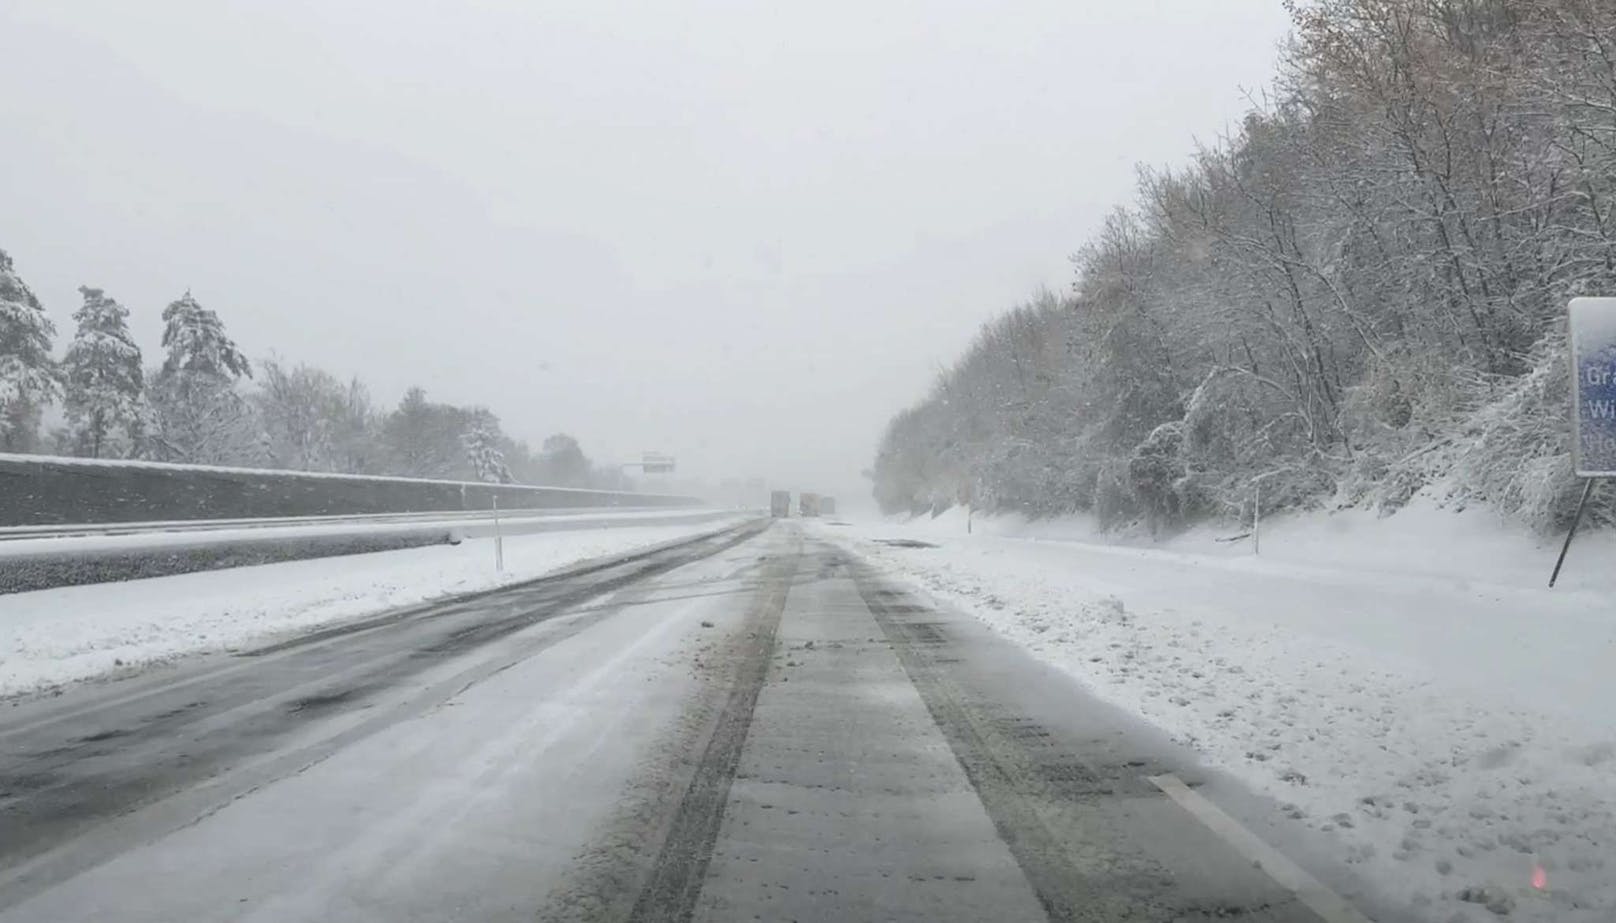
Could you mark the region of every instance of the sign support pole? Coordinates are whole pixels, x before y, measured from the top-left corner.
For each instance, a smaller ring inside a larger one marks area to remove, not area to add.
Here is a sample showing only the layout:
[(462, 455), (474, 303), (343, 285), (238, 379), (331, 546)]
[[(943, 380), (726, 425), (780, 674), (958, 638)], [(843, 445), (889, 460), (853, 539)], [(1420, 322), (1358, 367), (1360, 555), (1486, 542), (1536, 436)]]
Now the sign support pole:
[(1550, 588), (1554, 587), (1570, 546), (1579, 526), (1597, 479), (1591, 477), (1586, 479), (1570, 528), (1561, 549), (1548, 584)]

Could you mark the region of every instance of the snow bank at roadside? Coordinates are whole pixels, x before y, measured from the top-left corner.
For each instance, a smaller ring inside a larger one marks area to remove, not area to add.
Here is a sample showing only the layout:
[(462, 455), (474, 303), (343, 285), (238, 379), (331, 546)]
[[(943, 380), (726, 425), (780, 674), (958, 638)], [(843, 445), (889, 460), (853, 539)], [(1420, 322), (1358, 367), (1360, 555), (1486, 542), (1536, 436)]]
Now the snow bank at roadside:
[[(1083, 543), (1112, 548), (1132, 548), (1243, 561), (1263, 565), (1282, 563), (1392, 575), (1439, 577), (1544, 588), (1564, 536), (1537, 536), (1480, 508), (1456, 513), (1421, 496), (1392, 517), (1361, 509), (1270, 517), (1260, 523), (1260, 557), (1254, 557), (1250, 525), (1200, 525), (1158, 541), (1141, 534), (1102, 531), (1092, 517), (1076, 515), (1030, 521), (1021, 515), (976, 516), (971, 519), (972, 535)], [(1558, 584), (1563, 589), (1592, 588), (1616, 590), (1616, 572), (1604, 564), (1616, 558), (1616, 532), (1584, 531), (1575, 541)], [(958, 536), (966, 534), (967, 514), (956, 507), (936, 517), (923, 516), (901, 521), (904, 534)]]
[[(1081, 521), (976, 520), (972, 536), (956, 514), (907, 524), (867, 523), (819, 528), (945, 600), (956, 603), (1098, 692), (1196, 747), (1209, 761), (1284, 804), (1286, 813), (1338, 843), (1342, 856), (1424, 918), (1440, 921), (1498, 919), (1477, 896), (1518, 920), (1609, 920), (1616, 906), (1616, 604), (1606, 563), (1616, 542), (1604, 534), (1576, 547), (1559, 590), (1542, 587), (1557, 548), (1507, 529), (1485, 514), (1426, 510), (1384, 519), (1354, 514), (1293, 518), (1265, 528), (1260, 559), (1248, 543), (1214, 542), (1225, 533), (1192, 533), (1153, 549), (1087, 543), (1093, 532)], [(880, 538), (920, 538), (939, 547), (903, 548), (875, 543)], [(1530, 885), (1540, 865), (1548, 888)]]
[[(337, 519), (310, 524), (287, 520), (268, 520), (266, 524), (243, 521), (231, 528), (198, 528), (181, 522), (177, 528), (154, 528), (126, 534), (80, 534), (0, 540), (0, 564), (11, 558), (66, 555), (89, 557), (105, 554), (137, 552), (171, 552), (218, 544), (329, 538), (333, 537), (378, 538), (432, 531), (452, 532), (469, 537), (483, 537), (493, 532), (491, 518), (462, 516), (422, 517), (393, 521), (368, 521), (356, 516), (349, 521)], [(705, 522), (725, 515), (708, 509), (689, 510), (612, 510), (552, 513), (519, 511), (502, 517), (501, 529), (506, 536), (535, 532), (601, 528), (619, 524), (661, 525), (678, 522)]]
[(0, 596), (0, 695), (16, 694), (195, 652), (246, 647), (330, 623), (444, 596), (468, 593), (542, 575), (588, 559), (722, 529), (724, 522), (703, 521), (671, 525), (584, 529), (508, 537), (504, 541), (505, 572), (494, 573), (492, 541), (481, 539), (439, 546), (194, 573), (117, 583), (67, 587)]

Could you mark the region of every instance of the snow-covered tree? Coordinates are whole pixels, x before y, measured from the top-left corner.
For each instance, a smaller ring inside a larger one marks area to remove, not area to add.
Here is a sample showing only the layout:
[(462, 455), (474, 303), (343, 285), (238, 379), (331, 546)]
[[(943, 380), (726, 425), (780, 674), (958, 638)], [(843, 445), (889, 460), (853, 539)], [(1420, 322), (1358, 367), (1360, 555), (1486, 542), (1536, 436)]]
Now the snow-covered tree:
[[(1230, 133), (1175, 170), (1142, 170), (1133, 204), (1118, 209), (1076, 254), (1074, 286), (1057, 304), (1024, 307), (990, 323), (919, 405), (893, 418), (872, 471), (878, 498), (885, 509), (933, 510), (967, 492), (979, 505), (1037, 515), (1087, 509), (1106, 522), (1171, 527), (1198, 516), (1248, 517), (1259, 492), (1264, 509), (1353, 501), (1393, 509), (1424, 489), (1484, 500), (1542, 529), (1560, 525), (1577, 500), (1567, 437), (1565, 300), (1616, 291), (1616, 6), (1588, 0), (1297, 0), (1288, 5), (1295, 26), (1271, 94)], [(1594, 505), (1595, 520), (1616, 521), (1615, 500)]]
[(484, 422), (478, 421), (462, 437), (468, 459), (477, 479), (491, 483), (511, 483), (513, 479), (502, 452), (498, 445), (498, 435)]
[(430, 401), (422, 388), (412, 387), (406, 391), (397, 408), (388, 414), (382, 424), (382, 439), (388, 473), (403, 476), (434, 478), (454, 477), (468, 470), (464, 444), (461, 438), (468, 428), (469, 421), (464, 411), (454, 406)]
[(252, 375), (250, 364), (231, 338), (225, 334), (223, 325), (216, 313), (202, 307), (187, 290), (183, 296), (166, 307), (162, 316), (165, 326), (161, 342), (167, 354), (161, 372), (170, 375), (180, 373), (203, 374), (226, 380), (233, 380)]
[(19, 452), (34, 450), (37, 439), (41, 408), (59, 393), (58, 375), (50, 354), (54, 327), (37, 298), (17, 274), (10, 256), (0, 249), (0, 450)]
[(167, 358), (152, 378), (149, 392), (154, 424), (144, 453), (165, 460), (211, 464), (261, 463), (265, 454), (264, 441), (253, 407), (235, 390), (238, 378), (251, 375), (251, 365), (226, 333), (216, 313), (204, 308), (187, 292), (163, 311), (165, 326), (162, 341)]
[(112, 450), (122, 454), (132, 447), (140, 435), (145, 417), (144, 382), (140, 350), (133, 340), (127, 326), (128, 310), (98, 288), (80, 287), (84, 305), (73, 315), (78, 327), (62, 364), (65, 409), (73, 431), (71, 438), (75, 453), (98, 458)]
[(339, 395), (333, 395), (333, 402), (330, 407), (332, 450), (335, 470), (347, 473), (379, 473), (385, 459), (381, 440), (381, 419), (373, 404), (369, 389), (355, 376), (350, 379)]
[(260, 363), (260, 385), (251, 398), (264, 431), (268, 452), (267, 464), (281, 468), (348, 473), (376, 473), (380, 455), (378, 421), (365, 388), (357, 379), (345, 384), (326, 371), (303, 364), (291, 368), (273, 359)]
[(584, 487), (590, 485), (593, 474), (593, 466), (574, 437), (564, 433), (558, 433), (545, 438), (539, 460), (541, 483), (556, 486)]

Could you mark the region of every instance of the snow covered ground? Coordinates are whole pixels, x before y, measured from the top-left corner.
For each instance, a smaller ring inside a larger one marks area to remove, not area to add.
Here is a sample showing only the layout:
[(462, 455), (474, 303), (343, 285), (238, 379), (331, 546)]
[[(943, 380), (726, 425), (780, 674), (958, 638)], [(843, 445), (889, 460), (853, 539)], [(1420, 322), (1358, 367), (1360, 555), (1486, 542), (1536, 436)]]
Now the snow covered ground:
[[(820, 523), (817, 528), (944, 600), (961, 606), (1110, 699), (1197, 748), (1208, 761), (1285, 805), (1287, 813), (1337, 844), (1343, 857), (1424, 918), (1441, 921), (1498, 919), (1611, 920), (1616, 912), (1616, 576), (1608, 567), (1616, 536), (1594, 534), (1574, 547), (1559, 589), (1544, 588), (1557, 547), (1510, 530), (1483, 513), (1416, 508), (1386, 519), (1355, 512), (1294, 518), (1264, 526), (1260, 558), (1248, 541), (1218, 542), (1230, 530), (1196, 532), (1151, 548), (1102, 544), (1082, 520), (977, 519), (971, 536), (960, 513), (909, 522)], [(892, 538), (919, 539), (939, 547), (898, 547), (877, 543)]]
[[(236, 520), (230, 527), (216, 527), (206, 521), (185, 523), (114, 524), (107, 535), (93, 532), (0, 540), (0, 558), (71, 554), (88, 555), (150, 551), (173, 551), (221, 544), (337, 537), (378, 538), (442, 530), (473, 538), (493, 534), (493, 520), (480, 513), (473, 516), (416, 514), (409, 518), (387, 515), (368, 518), (360, 516), (338, 518), (310, 523), (293, 518), (282, 520)], [(500, 529), (506, 536), (545, 531), (561, 531), (637, 522), (655, 526), (674, 520), (707, 521), (721, 514), (709, 509), (599, 510), (569, 511), (517, 511), (500, 518)]]
[(197, 652), (241, 648), (330, 623), (448, 595), (463, 594), (538, 576), (588, 559), (713, 531), (726, 523), (709, 519), (667, 525), (582, 529), (507, 537), (504, 541), (504, 573), (495, 573), (492, 540), (474, 538), (454, 547), (446, 545), (201, 572), (148, 579), (0, 595), (0, 696), (25, 692)]

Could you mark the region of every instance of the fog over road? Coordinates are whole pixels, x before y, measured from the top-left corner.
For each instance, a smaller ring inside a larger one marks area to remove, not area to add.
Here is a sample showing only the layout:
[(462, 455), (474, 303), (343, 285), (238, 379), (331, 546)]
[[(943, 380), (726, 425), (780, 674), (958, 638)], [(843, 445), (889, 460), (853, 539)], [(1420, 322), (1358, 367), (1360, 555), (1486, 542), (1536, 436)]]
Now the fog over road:
[(1203, 777), (1148, 734), (1123, 724), (1073, 683), (959, 615), (936, 609), (798, 523), (753, 523), (491, 593), (352, 623), (249, 654), (200, 658), (132, 678), (11, 705), (0, 712), (0, 921), (416, 920), (1321, 920), (1312, 910), (1192, 807), (1199, 791), (1216, 801), (1226, 783)]

